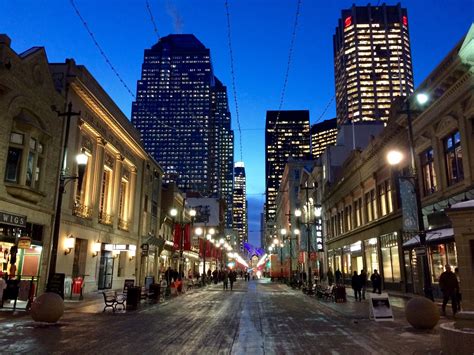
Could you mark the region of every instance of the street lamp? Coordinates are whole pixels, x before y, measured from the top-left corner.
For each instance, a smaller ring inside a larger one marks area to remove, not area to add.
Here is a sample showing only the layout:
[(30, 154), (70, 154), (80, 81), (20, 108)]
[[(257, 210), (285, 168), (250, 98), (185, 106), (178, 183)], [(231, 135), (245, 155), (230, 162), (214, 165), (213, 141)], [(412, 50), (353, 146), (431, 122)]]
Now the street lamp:
[[(407, 117), (409, 147), (410, 159), (410, 172), (408, 176), (398, 177), (401, 179), (403, 178), (409, 181), (413, 186), (413, 193), (415, 194), (416, 212), (416, 219), (420, 242), (421, 247), (424, 248), (424, 252), (421, 256), (422, 260), (423, 278), (423, 284), (424, 296), (434, 301), (433, 295), (431, 278), (429, 270), (428, 260), (426, 250), (426, 233), (424, 224), (417, 170), (416, 170), (414, 142), (411, 112), (409, 100), (408, 97), (404, 102), (406, 110), (401, 113), (406, 113)], [(400, 164), (404, 157), (400, 151), (392, 150), (387, 153), (387, 162), (393, 166)], [(429, 97), (424, 93), (418, 93), (415, 97), (417, 102), (422, 105), (429, 101)]]
[(52, 292), (54, 286), (51, 282), (56, 272), (56, 268), (58, 248), (59, 234), (61, 218), (62, 200), (67, 182), (74, 180), (78, 180), (78, 190), (80, 191), (87, 164), (88, 158), (87, 154), (83, 151), (76, 156), (76, 161), (78, 169), (78, 175), (66, 175), (66, 163), (68, 143), (70, 124), (70, 120), (72, 116), (78, 116), (82, 113), (72, 111), (72, 103), (69, 103), (67, 112), (63, 113), (58, 113), (58, 117), (66, 117), (65, 128), (65, 135), (64, 137), (61, 164), (62, 169), (59, 176), (59, 182), (53, 231), (51, 246), (51, 252), (49, 269), (47, 287), (47, 291)]
[(206, 225), (205, 228), (198, 227), (195, 231), (199, 238), (202, 234), (203, 238), (203, 278), (204, 278), (206, 274), (205, 270), (206, 258), (206, 251), (207, 243), (211, 241), (212, 240), (212, 236), (215, 232), (215, 229), (211, 227), (208, 231)]

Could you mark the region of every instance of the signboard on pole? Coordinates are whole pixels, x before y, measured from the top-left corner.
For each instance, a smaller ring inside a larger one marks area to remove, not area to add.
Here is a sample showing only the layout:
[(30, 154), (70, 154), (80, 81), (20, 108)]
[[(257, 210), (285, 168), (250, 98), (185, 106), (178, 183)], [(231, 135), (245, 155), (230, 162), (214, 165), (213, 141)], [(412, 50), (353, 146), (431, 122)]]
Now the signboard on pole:
[(419, 232), (418, 219), (418, 208), (416, 200), (416, 195), (414, 190), (415, 186), (415, 180), (411, 177), (399, 177), (399, 188), (402, 207), (402, 213), (403, 231), (408, 232)]
[(370, 313), (369, 318), (378, 321), (393, 321), (394, 319), (392, 309), (390, 304), (389, 297), (387, 293), (383, 293), (381, 294), (370, 294), (369, 304), (370, 309)]

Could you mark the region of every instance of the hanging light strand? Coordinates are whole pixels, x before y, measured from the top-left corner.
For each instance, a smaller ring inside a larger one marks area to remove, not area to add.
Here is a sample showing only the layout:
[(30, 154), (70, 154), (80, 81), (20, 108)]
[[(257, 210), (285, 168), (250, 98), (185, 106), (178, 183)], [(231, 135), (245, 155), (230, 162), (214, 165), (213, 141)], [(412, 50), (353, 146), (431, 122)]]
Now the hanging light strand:
[(280, 97), (280, 101), (279, 103), (277, 116), (275, 121), (273, 130), (275, 131), (280, 115), (282, 107), (283, 107), (286, 90), (291, 66), (295, 43), (298, 25), (298, 22), (301, 10), (301, 5), (302, 1), (298, 0), (295, 17), (291, 38), (290, 43), (288, 54), (288, 57), (286, 69), (284, 77), (283, 85)]
[(234, 59), (232, 46), (231, 33), (231, 25), (229, 5), (227, 0), (225, 0), (226, 15), (227, 21), (227, 32), (229, 52), (231, 72), (232, 84), (232, 89), (234, 101), (236, 116), (237, 125), (239, 133), (239, 143), (240, 157), (240, 161), (243, 161), (242, 146), (242, 133), (240, 123), (239, 109), (237, 95), (234, 64)]
[(158, 42), (160, 39), (160, 37), (156, 23), (152, 12), (151, 7), (148, 0), (146, 0), (146, 5), (148, 13), (149, 13), (150, 19), (151, 20), (155, 35), (156, 35)]
[(99, 51), (101, 55), (104, 59), (105, 61), (124, 87), (135, 100), (135, 96), (131, 90), (122, 78), (121, 76), (112, 64), (108, 57), (96, 39), (95, 35), (93, 33), (90, 29), (74, 2), (74, 0), (70, 0), (70, 2), (76, 13), (93, 42)]

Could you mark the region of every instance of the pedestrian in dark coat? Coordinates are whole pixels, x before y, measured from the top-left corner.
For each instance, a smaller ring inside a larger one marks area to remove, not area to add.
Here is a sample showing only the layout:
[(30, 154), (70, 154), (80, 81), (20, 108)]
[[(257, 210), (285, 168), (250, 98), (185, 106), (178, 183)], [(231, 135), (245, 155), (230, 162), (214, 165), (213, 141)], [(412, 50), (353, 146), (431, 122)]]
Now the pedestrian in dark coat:
[(372, 292), (375, 293), (377, 293), (376, 292), (380, 294), (381, 292), (381, 277), (377, 270), (378, 269), (374, 269), (374, 273), (372, 274), (370, 279), (371, 279), (373, 290)]
[(361, 301), (361, 282), (360, 277), (357, 273), (357, 271), (354, 271), (352, 278), (352, 287), (354, 291), (354, 296), (356, 300), (357, 301)]
[(223, 289), (226, 290), (228, 289), (228, 286), (229, 276), (226, 270), (224, 270), (223, 273)]
[(233, 285), (236, 280), (237, 276), (237, 273), (234, 271), (230, 271), (229, 278), (230, 284), (230, 288), (232, 292), (233, 289)]
[(340, 270), (338, 268), (335, 273), (336, 283), (336, 285), (338, 285), (342, 283), (342, 274)]
[(327, 272), (327, 278), (329, 287), (330, 286), (334, 283), (334, 275), (331, 268), (329, 268)]
[(165, 272), (164, 274), (165, 278), (166, 281), (168, 286), (171, 284), (172, 275), (173, 271), (172, 271), (171, 267), (168, 267), (168, 268)]
[(443, 294), (442, 315), (446, 315), (446, 305), (451, 297), (453, 316), (457, 311), (457, 295), (459, 291), (459, 284), (456, 275), (451, 271), (451, 267), (448, 263), (445, 267), (446, 270), (440, 275), (439, 281), (439, 285), (441, 290)]

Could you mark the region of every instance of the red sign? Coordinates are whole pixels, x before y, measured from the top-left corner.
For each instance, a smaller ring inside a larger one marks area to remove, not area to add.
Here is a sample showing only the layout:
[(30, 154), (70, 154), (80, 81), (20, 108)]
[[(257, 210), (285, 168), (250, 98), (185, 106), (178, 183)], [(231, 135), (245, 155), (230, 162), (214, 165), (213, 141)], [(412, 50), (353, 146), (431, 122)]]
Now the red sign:
[(408, 23), (407, 16), (403, 16), (402, 18), (402, 22), (404, 26), (408, 26)]
[(349, 16), (345, 18), (344, 23), (344, 28), (346, 28), (352, 25), (352, 20), (351, 16)]

